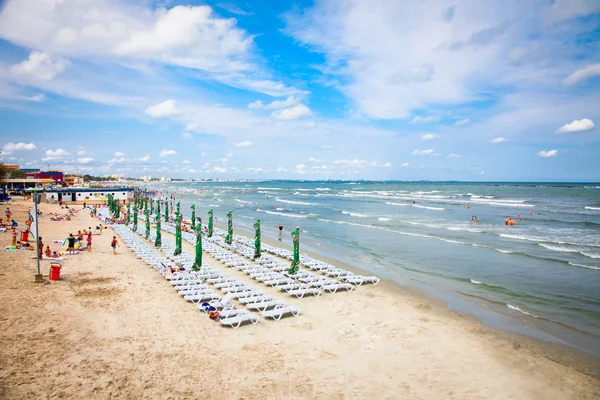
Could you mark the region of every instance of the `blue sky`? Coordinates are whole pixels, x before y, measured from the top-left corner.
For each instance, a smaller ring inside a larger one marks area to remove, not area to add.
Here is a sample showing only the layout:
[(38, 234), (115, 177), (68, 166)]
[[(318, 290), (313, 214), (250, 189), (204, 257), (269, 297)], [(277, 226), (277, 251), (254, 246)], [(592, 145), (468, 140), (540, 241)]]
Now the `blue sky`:
[(465, 1), (425, 0), (216, 1), (84, 0), (8, 0), (0, 3), (0, 141), (2, 161), (26, 167), (60, 168), (79, 173), (165, 176), (187, 178), (466, 180), (535, 181), (600, 181), (600, 48), (600, 3), (596, 0)]

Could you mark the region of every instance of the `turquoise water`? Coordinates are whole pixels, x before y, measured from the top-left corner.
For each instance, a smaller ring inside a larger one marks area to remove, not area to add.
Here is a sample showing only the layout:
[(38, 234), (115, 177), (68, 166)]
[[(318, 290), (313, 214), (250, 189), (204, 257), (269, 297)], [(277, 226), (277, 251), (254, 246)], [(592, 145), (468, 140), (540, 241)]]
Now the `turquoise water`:
[[(284, 242), (291, 243), (290, 231), (297, 226), (301, 228), (301, 249), (314, 251), (370, 271), (374, 274), (417, 286), (447, 300), (453, 308), (473, 313), (489, 324), (572, 345), (599, 356), (600, 342), (600, 184), (487, 183), (329, 182), (270, 181), (257, 183), (174, 183), (153, 185), (156, 189), (176, 192), (185, 216), (189, 218), (192, 201), (199, 208), (197, 214), (206, 222), (208, 210), (213, 207), (219, 222), (225, 222), (227, 210), (233, 210), (234, 226), (250, 230), (255, 219), (261, 219), (263, 234), (275, 238), (278, 224), (284, 224)], [(506, 216), (516, 221), (514, 226), (504, 225)], [(474, 215), (480, 222), (471, 222)], [(524, 219), (518, 223), (518, 214)]]

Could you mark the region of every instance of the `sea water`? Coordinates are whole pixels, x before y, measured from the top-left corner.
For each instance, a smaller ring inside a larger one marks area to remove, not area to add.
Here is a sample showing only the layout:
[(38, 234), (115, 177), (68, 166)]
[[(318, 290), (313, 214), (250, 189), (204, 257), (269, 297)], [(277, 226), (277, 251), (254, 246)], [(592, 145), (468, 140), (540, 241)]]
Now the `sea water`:
[[(488, 324), (575, 346), (591, 354), (600, 355), (600, 184), (375, 182), (338, 182), (265, 181), (256, 183), (238, 182), (191, 182), (152, 184), (155, 189), (176, 193), (185, 217), (190, 218), (190, 204), (196, 204), (198, 216), (206, 223), (208, 210), (212, 208), (219, 223), (225, 223), (227, 211), (233, 210), (234, 226), (253, 231), (252, 223), (260, 218), (263, 234), (276, 239), (278, 224), (284, 224), (284, 243), (291, 244), (290, 232), (297, 226), (301, 228), (301, 250), (309, 250), (344, 262), (375, 274), (419, 287), (447, 300), (452, 308), (473, 313)], [(506, 217), (515, 220), (515, 226), (504, 225)]]

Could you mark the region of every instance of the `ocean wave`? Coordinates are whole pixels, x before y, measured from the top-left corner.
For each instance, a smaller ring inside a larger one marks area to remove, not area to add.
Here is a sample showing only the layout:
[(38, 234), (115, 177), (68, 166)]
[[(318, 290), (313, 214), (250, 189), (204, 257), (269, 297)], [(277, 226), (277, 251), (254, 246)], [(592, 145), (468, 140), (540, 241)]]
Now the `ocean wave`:
[(495, 248), (495, 250), (504, 254), (514, 254), (514, 252), (510, 250), (501, 249)]
[(596, 211), (600, 211), (600, 207), (585, 206), (585, 209), (590, 210)]
[(536, 316), (516, 306), (514, 306), (510, 304), (506, 304), (508, 308), (512, 310), (517, 311), (525, 315), (531, 316), (535, 318), (537, 318)]
[(263, 210), (259, 208), (259, 209), (256, 210), (259, 212), (263, 212), (268, 214), (275, 215), (290, 217), (295, 218), (306, 218), (310, 215), (303, 215), (288, 213), (277, 212), (265, 210)]
[(483, 283), (481, 282), (476, 280), (470, 279), (471, 283), (478, 285), (480, 285)]
[(424, 206), (416, 204), (413, 204), (414, 207), (426, 209), (432, 210), (441, 211), (445, 210), (445, 208), (438, 207), (434, 207)]
[(600, 254), (592, 253), (580, 252), (580, 254), (584, 255), (584, 256), (596, 259), (600, 259)]
[(274, 190), (278, 191), (285, 190), (285, 189), (280, 188), (264, 187), (259, 187), (256, 189), (261, 190)]
[(600, 247), (600, 245), (596, 244), (588, 243), (590, 244), (582, 243), (571, 242), (560, 240), (553, 240), (549, 238), (528, 236), (509, 234), (499, 234), (499, 236), (505, 238), (521, 240), (539, 242), (543, 242), (563, 245), (567, 245), (587, 247)]
[(385, 204), (397, 206), (409, 206), (410, 204), (401, 203), (389, 202), (385, 202)]
[(473, 244), (461, 241), (439, 237), (430, 235), (413, 233), (408, 232), (398, 231), (391, 229), (379, 226), (368, 225), (356, 223), (345, 221), (340, 221), (324, 219), (317, 219), (320, 221), (352, 226), (357, 226), (355, 227), (374, 229), (397, 234), (407, 236), (423, 238), (437, 240), (449, 243), (464, 245), (469, 246), (473, 246)]
[(317, 188), (314, 190), (319, 191), (329, 191), (332, 189), (328, 188)]
[(240, 202), (238, 203), (249, 204), (253, 204), (252, 202), (238, 199), (236, 197), (235, 201)]
[(576, 263), (568, 262), (569, 265), (577, 267), (589, 269), (596, 270), (600, 270), (600, 267), (596, 266), (585, 265)]
[(391, 219), (389, 218), (379, 217), (378, 220), (381, 221), (391, 221)]
[(276, 201), (283, 203), (293, 204), (302, 205), (322, 205), (319, 203), (312, 203), (308, 202), (296, 201), (287, 200), (279, 198), (275, 198)]
[(538, 243), (538, 245), (547, 249), (555, 251), (564, 252), (579, 252), (579, 250), (566, 247), (556, 246), (551, 245), (543, 243)]
[(364, 218), (368, 217), (368, 215), (357, 213), (350, 212), (346, 211), (341, 211), (342, 214), (349, 215), (355, 217)]
[(446, 229), (453, 231), (464, 231), (474, 233), (479, 233), (484, 232), (481, 230), (476, 228), (472, 228), (454, 227), (447, 227)]

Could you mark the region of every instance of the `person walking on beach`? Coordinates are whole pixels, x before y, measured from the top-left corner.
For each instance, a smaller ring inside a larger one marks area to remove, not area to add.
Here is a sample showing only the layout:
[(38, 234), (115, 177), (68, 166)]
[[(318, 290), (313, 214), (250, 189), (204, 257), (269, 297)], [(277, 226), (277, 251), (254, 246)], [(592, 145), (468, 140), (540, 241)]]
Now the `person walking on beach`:
[(111, 246), (113, 250), (113, 255), (116, 255), (116, 247), (118, 246), (120, 247), (116, 238), (116, 236), (113, 236), (113, 238), (111, 242)]
[(37, 246), (37, 251), (39, 259), (42, 259), (43, 257), (43, 247), (44, 245), (42, 241), (42, 237), (38, 237)]
[(12, 241), (11, 243), (14, 248), (16, 246), (17, 232), (16, 227), (13, 226), (12, 229), (11, 233), (12, 235)]
[(72, 233), (71, 233), (68, 239), (68, 247), (67, 251), (72, 254), (73, 250), (74, 252), (75, 238)]
[(7, 206), (5, 213), (7, 221), (10, 220), (12, 215), (10, 210)]
[(92, 236), (91, 234), (87, 236), (87, 251), (90, 252), (91, 252), (92, 248)]
[(281, 224), (279, 224), (278, 229), (278, 241), (280, 241), (281, 243), (282, 239), (283, 225)]

